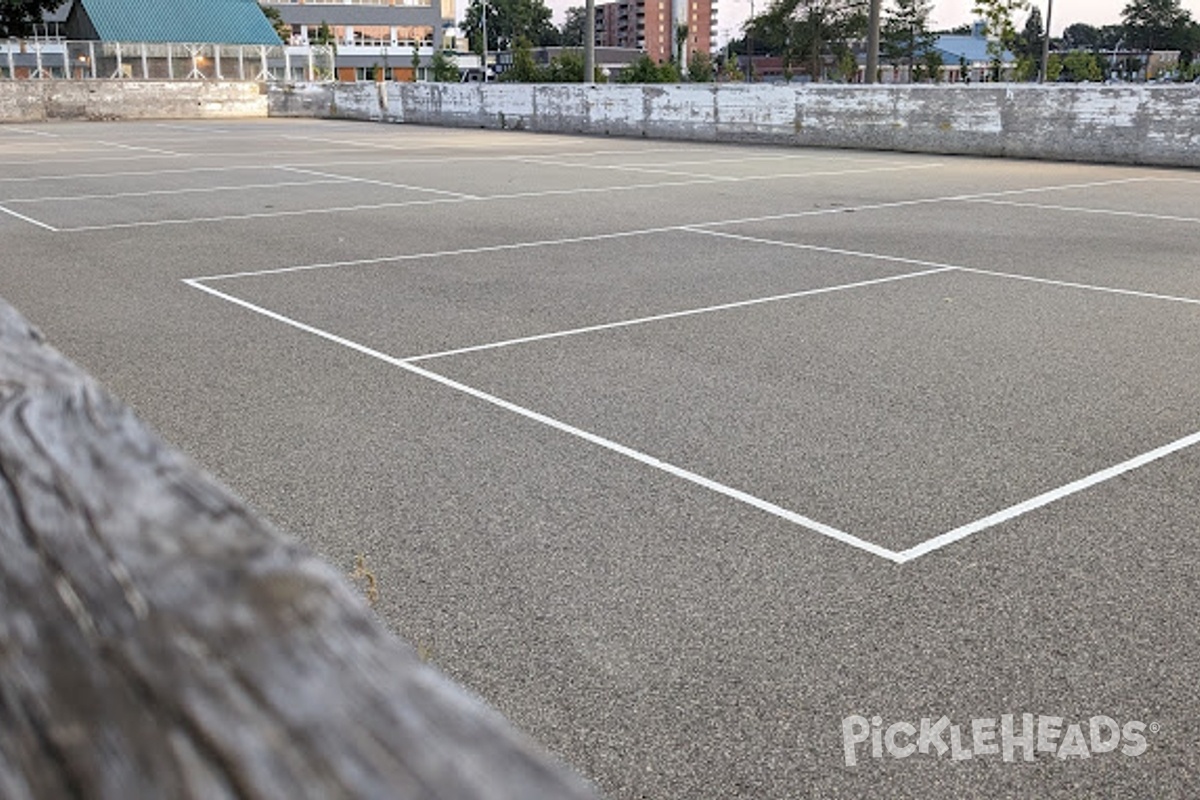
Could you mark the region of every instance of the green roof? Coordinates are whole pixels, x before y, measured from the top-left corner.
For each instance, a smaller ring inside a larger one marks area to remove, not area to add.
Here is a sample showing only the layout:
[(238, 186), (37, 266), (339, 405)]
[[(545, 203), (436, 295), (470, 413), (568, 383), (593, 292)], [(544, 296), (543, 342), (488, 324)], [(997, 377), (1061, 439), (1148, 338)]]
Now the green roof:
[(162, 42), (278, 45), (281, 41), (255, 0), (75, 0), (92, 24), (101, 41), (139, 42)]

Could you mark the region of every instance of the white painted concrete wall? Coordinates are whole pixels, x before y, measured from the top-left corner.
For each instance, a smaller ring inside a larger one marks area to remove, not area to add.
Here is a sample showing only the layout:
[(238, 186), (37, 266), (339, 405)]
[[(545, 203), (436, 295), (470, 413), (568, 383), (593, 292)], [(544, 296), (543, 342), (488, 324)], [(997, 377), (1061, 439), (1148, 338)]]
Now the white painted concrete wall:
[(389, 83), (291, 87), (271, 90), (272, 115), (324, 116), (433, 125), (711, 141), (728, 141), (1121, 163), (1200, 166), (1200, 87), (1189, 85), (1057, 85), (979, 84), (963, 86), (713, 85), (631, 85), (414, 84)]
[(251, 82), (156, 82), (117, 80), (0, 80), (0, 122), (37, 121), (52, 119), (177, 119), (252, 117), (266, 117), (268, 113), (268, 97), (262, 86)]

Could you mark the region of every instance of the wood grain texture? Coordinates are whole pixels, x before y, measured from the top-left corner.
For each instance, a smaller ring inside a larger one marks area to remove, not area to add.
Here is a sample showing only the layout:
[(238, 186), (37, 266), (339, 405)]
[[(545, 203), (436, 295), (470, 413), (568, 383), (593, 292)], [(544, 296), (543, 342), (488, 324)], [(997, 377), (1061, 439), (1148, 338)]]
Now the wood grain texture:
[(338, 573), (266, 524), (221, 486), (152, 433), (125, 407), (49, 346), (16, 312), (0, 300), (0, 798), (25, 798), (483, 798), (594, 797), (590, 787), (511, 729), (498, 715), (420, 661), (413, 650), (386, 632)]

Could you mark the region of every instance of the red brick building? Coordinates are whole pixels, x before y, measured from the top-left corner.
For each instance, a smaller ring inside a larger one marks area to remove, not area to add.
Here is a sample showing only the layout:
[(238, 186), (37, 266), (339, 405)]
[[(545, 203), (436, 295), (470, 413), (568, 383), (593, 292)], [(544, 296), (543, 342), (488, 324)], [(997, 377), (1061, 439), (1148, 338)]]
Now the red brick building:
[[(635, 48), (643, 51), (656, 61), (667, 61), (675, 55), (671, 0), (616, 0), (610, 3), (596, 4), (596, 46)], [(688, 52), (711, 52), (714, 40), (713, 33), (716, 26), (716, 0), (678, 0), (686, 4), (686, 17), (688, 28)]]

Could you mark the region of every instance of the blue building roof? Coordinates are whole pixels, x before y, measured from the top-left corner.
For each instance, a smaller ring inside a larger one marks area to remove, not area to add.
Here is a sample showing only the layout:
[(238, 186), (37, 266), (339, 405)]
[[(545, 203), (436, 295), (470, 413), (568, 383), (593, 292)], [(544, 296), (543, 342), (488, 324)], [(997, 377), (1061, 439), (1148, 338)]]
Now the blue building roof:
[(279, 45), (281, 41), (255, 0), (75, 0), (74, 13), (84, 13), (100, 41), (203, 43)]
[[(964, 35), (945, 35), (937, 37), (934, 48), (940, 51), (944, 60), (948, 63), (956, 63), (961, 59), (968, 63), (991, 62), (993, 58), (987, 49), (988, 40), (982, 36)], [(1017, 60), (1013, 53), (1005, 50), (1000, 58), (1003, 63), (1011, 63)]]

